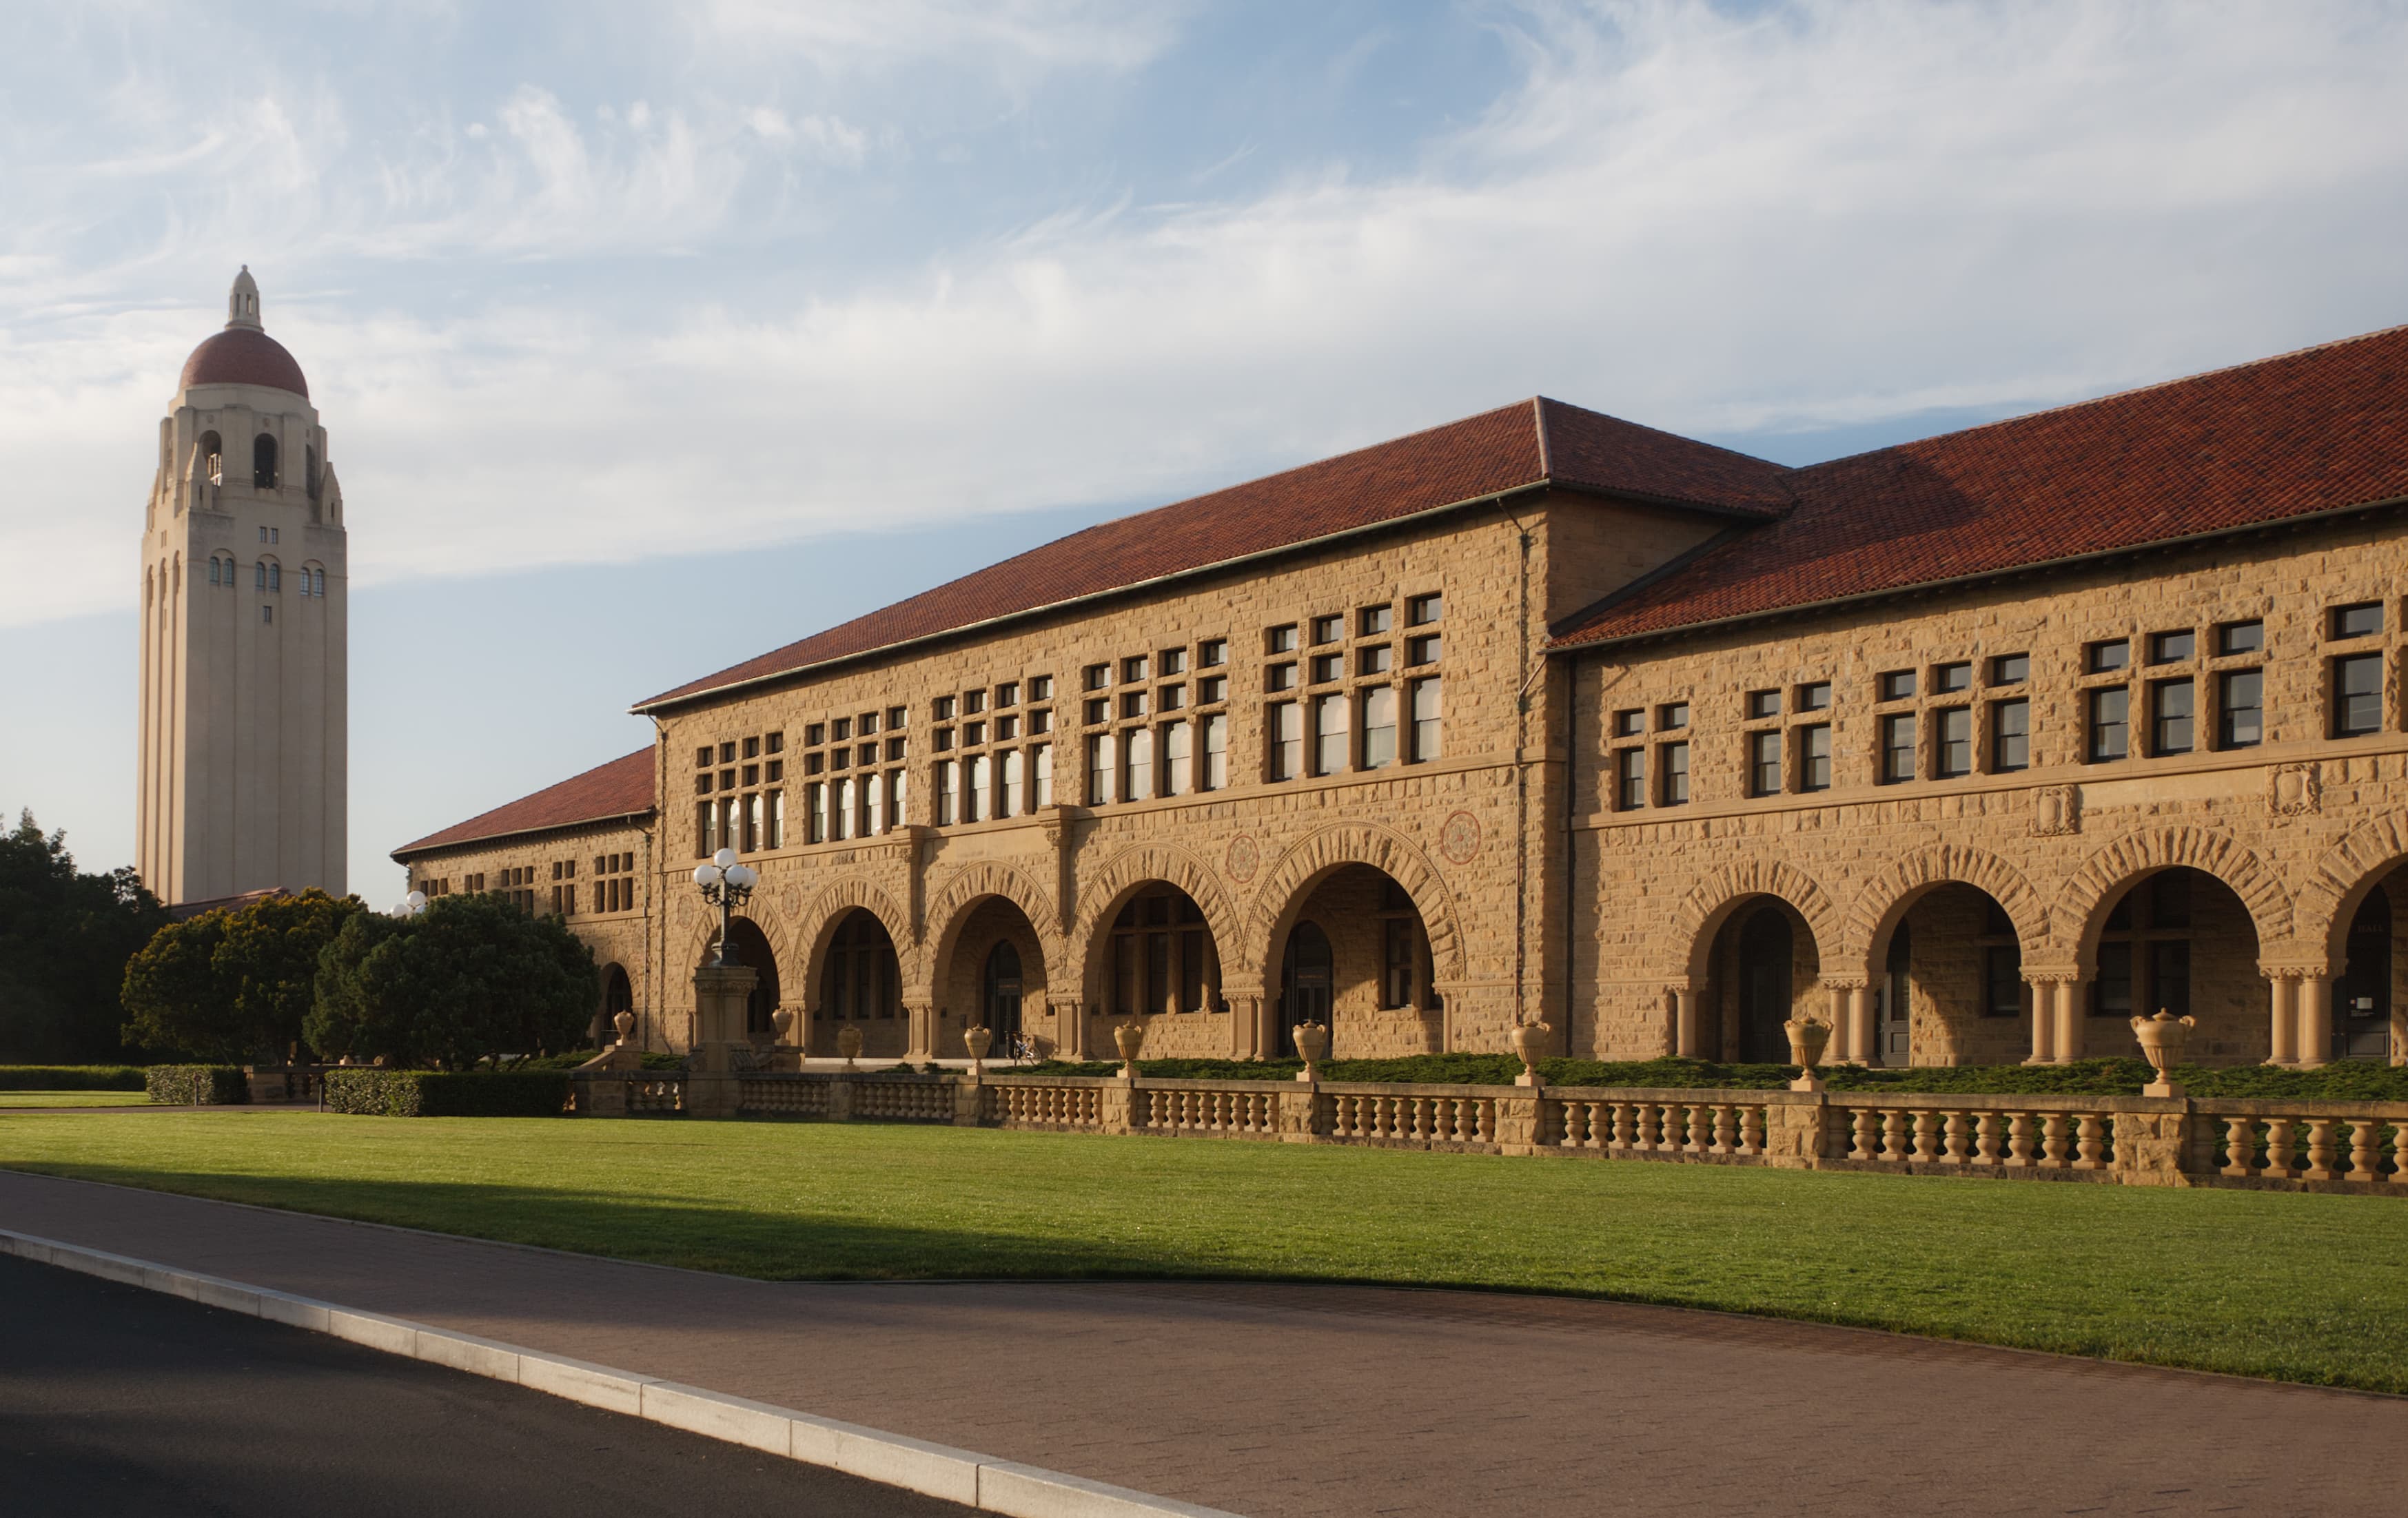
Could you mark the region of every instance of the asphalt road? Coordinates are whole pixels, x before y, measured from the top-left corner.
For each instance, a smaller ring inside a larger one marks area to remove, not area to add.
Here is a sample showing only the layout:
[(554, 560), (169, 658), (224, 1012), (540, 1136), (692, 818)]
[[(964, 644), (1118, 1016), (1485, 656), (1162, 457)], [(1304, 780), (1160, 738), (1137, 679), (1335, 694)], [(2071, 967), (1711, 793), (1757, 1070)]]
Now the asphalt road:
[(18, 1259), (0, 1256), (0, 1510), (14, 1518), (40, 1515), (438, 1515), (443, 1518), (638, 1515), (840, 1514), (864, 1518), (938, 1518), (972, 1510), (292, 1328)]

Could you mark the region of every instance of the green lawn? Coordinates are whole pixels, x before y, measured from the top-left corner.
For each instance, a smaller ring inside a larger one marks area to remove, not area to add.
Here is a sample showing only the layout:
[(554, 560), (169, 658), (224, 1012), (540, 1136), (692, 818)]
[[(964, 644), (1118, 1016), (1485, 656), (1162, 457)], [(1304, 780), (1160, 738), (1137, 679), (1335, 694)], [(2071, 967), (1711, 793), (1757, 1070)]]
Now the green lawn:
[(2013, 1345), (2408, 1393), (2408, 1198), (2139, 1189), (2097, 1184), (1932, 1180), (1692, 1166), (1437, 1154), (1270, 1144), (853, 1124), (372, 1118), (223, 1110), (133, 1114), (100, 1122), (68, 1115), (0, 1117), (0, 1166), (767, 1278), (1185, 1276), (1337, 1280), (1575, 1293), (1885, 1327)]
[(83, 1090), (40, 1091), (0, 1090), (0, 1110), (24, 1108), (74, 1108), (149, 1106), (149, 1097), (141, 1092)]

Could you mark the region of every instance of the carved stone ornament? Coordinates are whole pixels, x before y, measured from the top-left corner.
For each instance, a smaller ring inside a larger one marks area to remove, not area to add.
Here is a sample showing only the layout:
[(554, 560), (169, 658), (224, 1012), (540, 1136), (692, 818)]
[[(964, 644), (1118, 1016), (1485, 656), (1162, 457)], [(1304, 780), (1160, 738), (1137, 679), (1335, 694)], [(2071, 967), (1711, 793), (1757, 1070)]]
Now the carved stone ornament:
[(1481, 828), (1476, 819), (1469, 812), (1458, 810), (1451, 814), (1442, 824), (1439, 839), (1440, 852), (1451, 862), (1458, 865), (1469, 864), (1479, 851), (1482, 839)]
[(2047, 837), (2071, 835), (2080, 831), (2079, 789), (2071, 784), (2040, 788), (2035, 795), (2032, 832), (2035, 836)]
[(2279, 765), (2270, 774), (2268, 796), (2270, 811), (2276, 816), (2294, 816), (2316, 813), (2320, 809), (2320, 778), (2318, 765), (2314, 760)]
[(1240, 834), (1229, 842), (1225, 855), (1225, 871), (1233, 881), (1243, 883), (1253, 879), (1259, 866), (1259, 851), (1255, 840), (1249, 835)]

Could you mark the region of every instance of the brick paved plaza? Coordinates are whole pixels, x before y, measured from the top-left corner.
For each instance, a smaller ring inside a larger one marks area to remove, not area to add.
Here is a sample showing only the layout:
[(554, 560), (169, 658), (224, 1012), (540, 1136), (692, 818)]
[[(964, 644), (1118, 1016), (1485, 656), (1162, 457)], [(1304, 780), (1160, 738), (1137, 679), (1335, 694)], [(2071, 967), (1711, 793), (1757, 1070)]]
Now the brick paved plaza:
[(30, 1175), (0, 1173), (0, 1217), (9, 1228), (482, 1335), (1265, 1518), (1319, 1514), (1519, 1512), (2394, 1513), (2408, 1468), (2408, 1400), (2018, 1353), (1825, 1326), (1593, 1301), (1350, 1287), (1224, 1283), (782, 1284), (683, 1272)]

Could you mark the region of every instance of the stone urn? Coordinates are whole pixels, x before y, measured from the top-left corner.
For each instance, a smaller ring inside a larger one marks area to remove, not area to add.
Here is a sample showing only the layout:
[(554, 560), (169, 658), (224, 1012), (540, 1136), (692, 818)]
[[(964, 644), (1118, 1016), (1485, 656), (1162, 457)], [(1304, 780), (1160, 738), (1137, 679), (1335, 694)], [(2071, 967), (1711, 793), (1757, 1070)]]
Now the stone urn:
[(838, 1030), (836, 1040), (838, 1052), (846, 1061), (847, 1067), (852, 1068), (860, 1053), (863, 1041), (863, 1037), (859, 1027), (848, 1025)]
[(1145, 1026), (1132, 1020), (1117, 1025), (1113, 1030), (1113, 1037), (1124, 1062), (1123, 1076), (1127, 1079), (1135, 1079), (1135, 1063), (1142, 1048), (1145, 1038)]
[(626, 1044), (632, 1034), (636, 1024), (636, 1018), (631, 1010), (620, 1010), (611, 1020), (617, 1035), (617, 1044), (623, 1046)]
[(1815, 1069), (1828, 1048), (1832, 1029), (1828, 1023), (1809, 1017), (1786, 1020), (1783, 1024), (1788, 1039), (1793, 1063), (1800, 1067), (1800, 1074), (1791, 1084), (1792, 1090), (1811, 1092), (1825, 1089)]
[(1326, 1055), (1329, 1044), (1329, 1033), (1326, 1025), (1316, 1022), (1308, 1022), (1296, 1025), (1291, 1034), (1297, 1053), (1304, 1062), (1305, 1068), (1295, 1077), (1299, 1081), (1313, 1081), (1318, 1080), (1318, 1065)]
[(1552, 1030), (1550, 1024), (1541, 1021), (1518, 1024), (1512, 1033), (1512, 1047), (1524, 1065), (1523, 1073), (1515, 1078), (1515, 1085), (1533, 1087), (1543, 1085), (1543, 1079), (1536, 1068), (1537, 1060), (1543, 1056), (1548, 1037)]
[(2153, 1018), (2135, 1016), (2129, 1020), (2143, 1053), (2157, 1078), (2143, 1088), (2143, 1096), (2157, 1097), (2179, 1097), (2186, 1095), (2184, 1087), (2171, 1080), (2167, 1072), (2180, 1062), (2189, 1036), (2196, 1024), (2194, 1016), (2174, 1017), (2169, 1010), (2162, 1010)]
[(964, 1029), (963, 1038), (970, 1058), (973, 1072), (982, 1072), (983, 1060), (993, 1041), (992, 1031), (982, 1025), (974, 1024)]
[(795, 1013), (791, 1009), (780, 1008), (772, 1012), (773, 1041), (781, 1045), (788, 1042), (795, 1020)]

